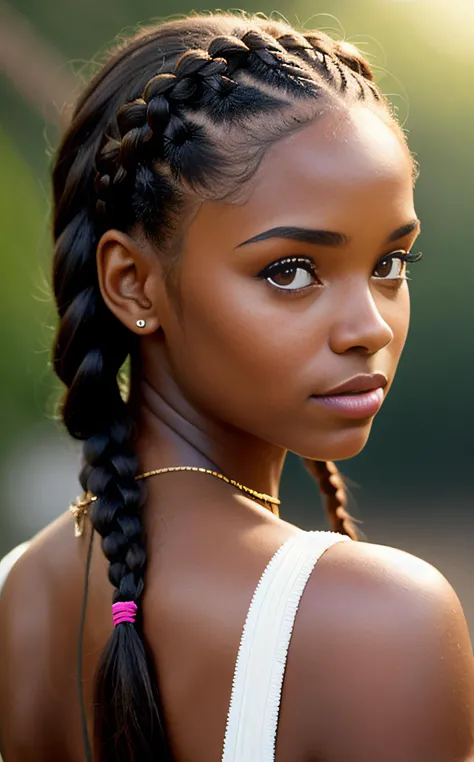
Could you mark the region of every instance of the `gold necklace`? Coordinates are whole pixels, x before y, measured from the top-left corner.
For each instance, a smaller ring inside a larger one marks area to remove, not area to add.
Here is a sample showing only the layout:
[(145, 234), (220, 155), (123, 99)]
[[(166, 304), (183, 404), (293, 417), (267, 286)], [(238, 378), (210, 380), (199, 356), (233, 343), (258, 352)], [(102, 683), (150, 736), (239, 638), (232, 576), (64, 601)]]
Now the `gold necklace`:
[[(141, 480), (157, 475), (173, 472), (192, 472), (208, 474), (217, 478), (233, 486), (240, 491), (254, 499), (278, 517), (278, 506), (281, 504), (279, 499), (252, 489), (230, 478), (219, 472), (199, 467), (185, 466), (179, 466), (177, 467), (170, 467), (153, 470), (136, 475), (136, 480)], [(75, 521), (75, 537), (81, 537), (83, 533), (85, 517), (88, 515), (88, 506), (97, 500), (97, 496), (93, 495), (89, 490), (73, 501), (69, 507)]]

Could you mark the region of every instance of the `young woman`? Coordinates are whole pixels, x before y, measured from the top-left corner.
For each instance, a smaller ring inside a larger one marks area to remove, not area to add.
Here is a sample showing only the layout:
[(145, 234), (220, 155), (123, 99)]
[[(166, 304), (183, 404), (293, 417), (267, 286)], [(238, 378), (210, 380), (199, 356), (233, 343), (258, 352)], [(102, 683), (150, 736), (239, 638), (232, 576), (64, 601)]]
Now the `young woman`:
[[(83, 497), (63, 516), (34, 539), (7, 576), (1, 603), (1, 740), (4, 762), (152, 762), (310, 762), (467, 762), (474, 759), (473, 664), (466, 622), (454, 591), (434, 568), (402, 551), (359, 542), (345, 506), (344, 489), (333, 462), (360, 452), (393, 380), (408, 329), (409, 301), (406, 274), (419, 228), (413, 202), (414, 167), (402, 133), (357, 49), (316, 32), (302, 35), (286, 25), (261, 19), (217, 15), (182, 19), (148, 29), (117, 49), (80, 98), (54, 164), (54, 289), (59, 317), (53, 367), (67, 388), (62, 415), (70, 435), (84, 441)], [(287, 450), (301, 455), (326, 495), (333, 532), (305, 532), (278, 518), (278, 484)], [(118, 383), (129, 358), (129, 393)]]

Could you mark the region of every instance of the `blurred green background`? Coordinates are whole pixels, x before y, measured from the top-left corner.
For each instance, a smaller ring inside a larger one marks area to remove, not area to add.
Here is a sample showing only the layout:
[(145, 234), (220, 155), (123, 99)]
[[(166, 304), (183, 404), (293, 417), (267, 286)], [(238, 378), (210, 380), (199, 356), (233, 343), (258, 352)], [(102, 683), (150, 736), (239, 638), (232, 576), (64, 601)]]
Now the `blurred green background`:
[[(410, 145), (422, 168), (417, 188), (417, 210), (424, 226), (419, 245), (426, 257), (412, 275), (413, 318), (411, 332), (396, 384), (376, 424), (369, 445), (359, 457), (343, 465), (356, 501), (353, 513), (363, 520), (362, 529), (371, 541), (398, 546), (433, 562), (449, 579), (459, 593), (474, 633), (473, 558), (474, 517), (473, 502), (474, 355), (472, 342), (474, 274), (472, 237), (474, 208), (474, 1), (470, 0), (282, 0), (276, 10), (295, 25), (322, 29), (359, 45), (370, 58), (382, 88), (390, 96), (409, 134)], [(0, 247), (2, 262), (0, 321), (2, 369), (0, 380), (0, 555), (63, 511), (78, 489), (75, 476), (79, 459), (77, 447), (66, 438), (53, 418), (57, 387), (50, 371), (48, 351), (54, 319), (48, 284), (50, 263), (49, 202), (49, 168), (64, 100), (72, 98), (76, 79), (88, 70), (88, 64), (119, 35), (148, 20), (207, 8), (175, 0), (99, 0), (62, 0), (12, 0), (7, 6), (0, 0), (0, 216)], [(324, 516), (311, 481), (295, 458), (288, 461), (283, 487), (284, 516), (307, 527), (324, 526)], [(244, 10), (276, 13), (269, 0), (248, 1)]]

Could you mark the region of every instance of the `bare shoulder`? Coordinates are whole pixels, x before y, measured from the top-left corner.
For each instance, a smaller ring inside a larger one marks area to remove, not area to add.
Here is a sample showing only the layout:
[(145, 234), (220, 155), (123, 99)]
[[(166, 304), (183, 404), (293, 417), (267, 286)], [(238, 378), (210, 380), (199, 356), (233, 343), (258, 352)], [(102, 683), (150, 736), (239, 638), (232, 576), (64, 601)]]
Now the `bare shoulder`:
[(339, 543), (325, 553), (316, 566), (303, 597), (297, 619), (290, 654), (287, 690), (293, 690), (306, 726), (299, 729), (309, 738), (313, 756), (344, 762), (355, 762), (382, 759), (386, 762), (474, 762), (474, 668), (471, 644), (462, 608), (453, 588), (437, 569), (417, 557), (393, 548), (362, 543)]
[(47, 583), (52, 580), (57, 584), (63, 577), (60, 572), (66, 568), (70, 573), (77, 567), (81, 567), (84, 554), (84, 542), (75, 543), (72, 518), (68, 511), (39, 532), (27, 545), (26, 551), (22, 553), (12, 567), (6, 579), (0, 600), (0, 616), (3, 623), (5, 615), (24, 614), (40, 624), (41, 619), (35, 616), (36, 610), (43, 607), (47, 596), (53, 592)]
[(52, 592), (47, 584), (61, 565), (61, 557), (68, 552), (70, 561), (73, 547), (67, 548), (68, 544), (66, 528), (67, 524), (67, 516), (63, 515), (43, 530), (29, 542), (26, 551), (20, 555), (9, 572), (4, 585), (0, 599), (0, 617), (2, 638), (13, 626), (16, 630), (14, 644), (21, 642), (21, 635), (32, 637), (44, 618), (38, 615), (48, 604), (48, 599)]
[[(67, 587), (73, 599), (75, 586), (74, 578), (79, 576), (83, 567), (84, 543), (74, 543), (72, 518), (65, 514), (36, 536), (12, 568), (5, 582), (0, 599), (0, 701), (0, 734), (3, 753), (7, 760), (38, 760), (38, 742), (47, 736), (49, 718), (53, 716), (53, 703), (59, 701), (53, 690), (54, 674), (64, 668), (67, 658), (67, 647), (57, 648), (66, 631), (77, 618), (76, 610), (67, 606)], [(54, 760), (54, 753), (49, 748), (48, 757)]]
[[(331, 596), (339, 594), (347, 612), (346, 593), (357, 593), (363, 595), (366, 613), (380, 614), (380, 606), (391, 609), (396, 618), (400, 615), (411, 616), (415, 611), (421, 614), (445, 612), (446, 607), (457, 614), (451, 621), (464, 619), (459, 601), (454, 590), (439, 570), (427, 562), (407, 552), (392, 547), (361, 542), (338, 543), (323, 555), (316, 567), (312, 578), (317, 584), (310, 583), (308, 589), (319, 594), (323, 586), (319, 583), (324, 579), (324, 588), (330, 591)], [(419, 621), (426, 621), (419, 615)], [(399, 607), (394, 611), (393, 606)]]

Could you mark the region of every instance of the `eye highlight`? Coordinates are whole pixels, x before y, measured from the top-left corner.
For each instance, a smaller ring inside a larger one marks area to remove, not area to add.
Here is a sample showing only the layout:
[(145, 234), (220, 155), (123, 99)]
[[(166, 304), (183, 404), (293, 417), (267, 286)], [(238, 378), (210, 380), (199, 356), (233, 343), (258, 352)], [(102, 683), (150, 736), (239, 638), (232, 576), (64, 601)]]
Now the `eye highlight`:
[(380, 259), (373, 271), (372, 277), (379, 280), (396, 281), (406, 280), (407, 272), (406, 266), (408, 262), (413, 263), (420, 261), (423, 256), (421, 252), (415, 254), (402, 250), (398, 250)]
[(294, 292), (299, 291), (319, 283), (319, 281), (316, 275), (314, 262), (309, 257), (299, 257), (295, 256), (279, 260), (272, 263), (259, 273), (258, 278), (265, 280), (274, 288), (283, 291), (290, 291)]

